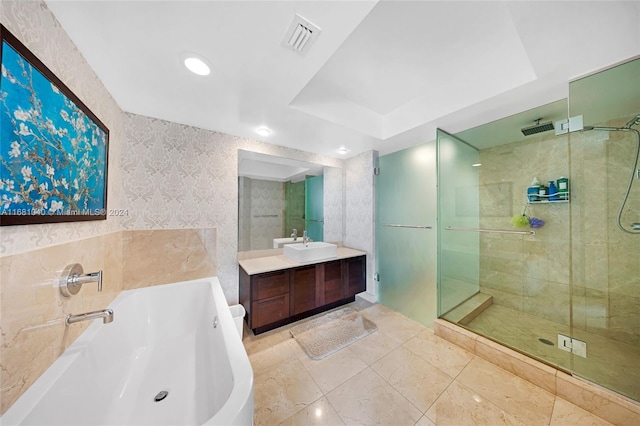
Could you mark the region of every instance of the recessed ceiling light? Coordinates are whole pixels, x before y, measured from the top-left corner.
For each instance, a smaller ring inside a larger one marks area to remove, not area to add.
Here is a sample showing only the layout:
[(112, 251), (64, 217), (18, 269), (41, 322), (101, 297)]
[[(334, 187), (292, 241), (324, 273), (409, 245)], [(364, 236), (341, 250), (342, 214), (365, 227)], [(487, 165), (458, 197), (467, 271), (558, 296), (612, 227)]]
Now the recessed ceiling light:
[(349, 151), (346, 147), (342, 146), (344, 147), (341, 147), (337, 149), (337, 153), (338, 153), (343, 155), (348, 153)]
[(186, 56), (183, 60), (184, 66), (192, 72), (198, 75), (205, 76), (210, 74), (210, 66), (203, 59), (196, 56)]
[(256, 131), (259, 135), (264, 137), (268, 136), (273, 132), (269, 128), (265, 126), (262, 126), (258, 128), (257, 127)]

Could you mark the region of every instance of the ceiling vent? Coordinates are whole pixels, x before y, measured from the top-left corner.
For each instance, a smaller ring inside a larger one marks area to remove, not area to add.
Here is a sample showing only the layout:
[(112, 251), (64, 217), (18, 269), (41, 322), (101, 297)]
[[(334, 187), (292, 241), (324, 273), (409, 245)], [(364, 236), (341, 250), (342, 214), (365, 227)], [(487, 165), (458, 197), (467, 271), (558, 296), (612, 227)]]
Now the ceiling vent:
[(306, 53), (320, 32), (320, 28), (316, 26), (301, 16), (296, 14), (288, 31), (283, 42), (284, 45), (302, 55)]

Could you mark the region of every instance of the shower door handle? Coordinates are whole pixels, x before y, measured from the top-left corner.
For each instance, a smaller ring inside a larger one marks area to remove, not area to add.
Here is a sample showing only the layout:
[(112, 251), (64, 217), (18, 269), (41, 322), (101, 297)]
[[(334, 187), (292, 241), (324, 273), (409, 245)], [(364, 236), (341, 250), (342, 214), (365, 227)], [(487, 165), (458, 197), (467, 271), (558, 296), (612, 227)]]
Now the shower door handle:
[(412, 225), (392, 224), (383, 224), (384, 227), (404, 228), (419, 229), (432, 229), (432, 226)]
[(478, 232), (479, 233), (491, 233), (508, 234), (531, 235), (535, 235), (535, 231), (521, 231), (505, 230), (495, 229), (473, 228), (458, 228), (447, 226), (444, 230), (453, 231)]

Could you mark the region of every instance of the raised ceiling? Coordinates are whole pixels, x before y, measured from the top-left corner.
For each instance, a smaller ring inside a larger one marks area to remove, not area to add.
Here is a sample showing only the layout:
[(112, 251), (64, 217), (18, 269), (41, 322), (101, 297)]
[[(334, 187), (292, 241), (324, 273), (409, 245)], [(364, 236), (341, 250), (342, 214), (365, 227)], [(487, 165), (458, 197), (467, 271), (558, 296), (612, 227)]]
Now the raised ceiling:
[[(340, 145), (349, 148), (349, 156), (373, 149), (386, 153), (435, 139), (436, 127), (455, 132), (567, 97), (569, 80), (640, 54), (640, 1), (468, 1), (73, 1), (47, 0), (48, 6), (123, 110), (334, 157)], [(283, 40), (296, 13), (322, 29), (303, 56), (287, 48)], [(213, 73), (207, 77), (192, 75), (180, 64), (180, 57), (189, 51), (209, 59)], [(254, 130), (264, 124), (273, 130), (269, 137), (259, 137)]]

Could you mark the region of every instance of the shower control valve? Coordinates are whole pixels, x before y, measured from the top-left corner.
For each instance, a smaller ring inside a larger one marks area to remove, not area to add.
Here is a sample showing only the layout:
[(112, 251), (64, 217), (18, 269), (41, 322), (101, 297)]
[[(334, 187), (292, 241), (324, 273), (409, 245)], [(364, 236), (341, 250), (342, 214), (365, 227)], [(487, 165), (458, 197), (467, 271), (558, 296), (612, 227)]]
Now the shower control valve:
[(83, 284), (91, 282), (97, 282), (98, 291), (102, 291), (102, 271), (100, 271), (84, 275), (82, 266), (77, 263), (66, 266), (59, 279), (59, 285), (61, 294), (65, 297), (71, 297), (79, 292)]

